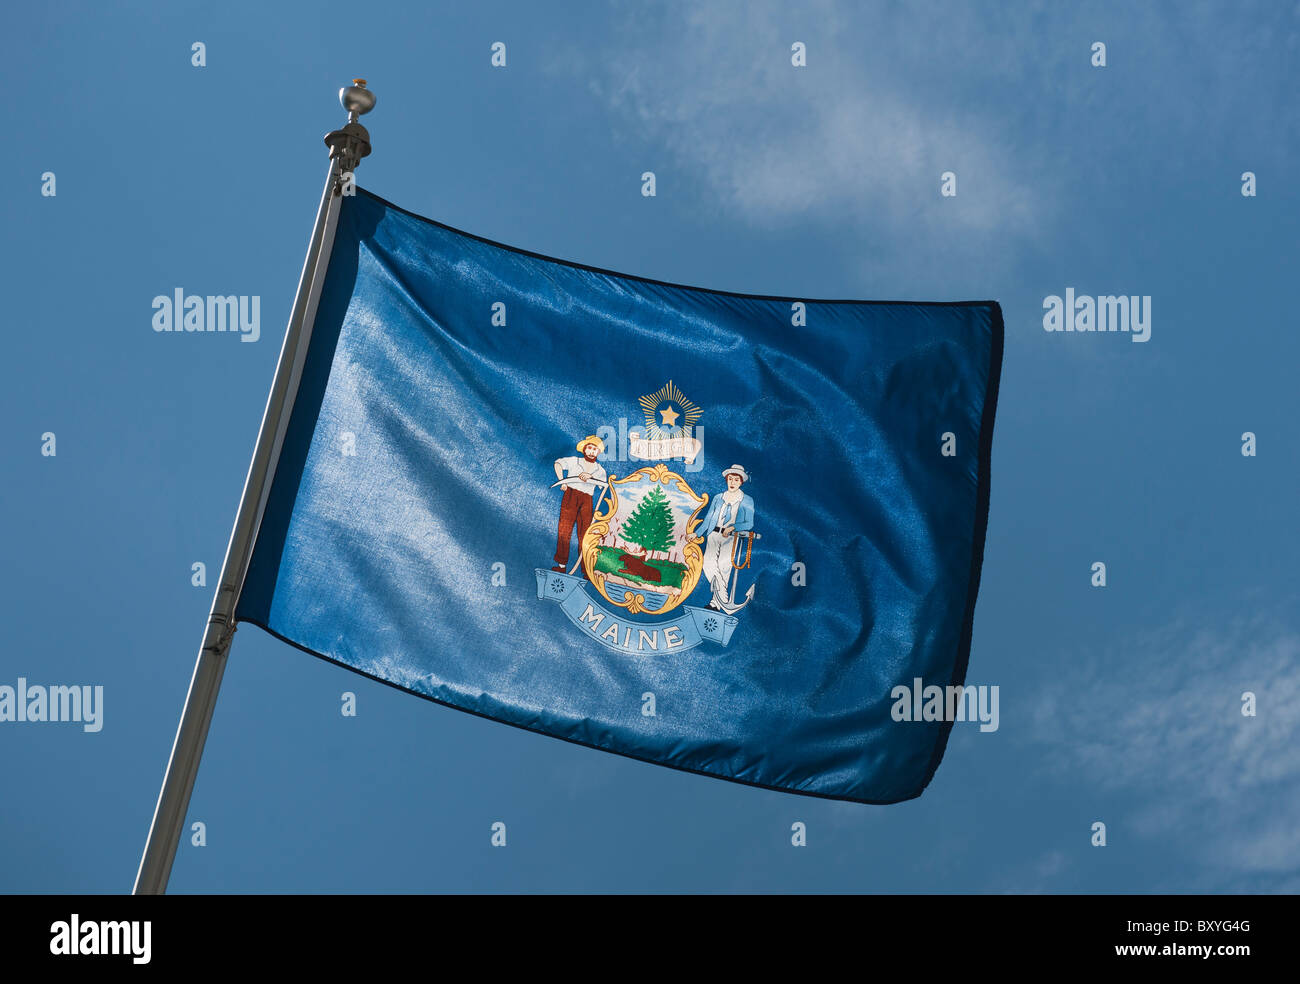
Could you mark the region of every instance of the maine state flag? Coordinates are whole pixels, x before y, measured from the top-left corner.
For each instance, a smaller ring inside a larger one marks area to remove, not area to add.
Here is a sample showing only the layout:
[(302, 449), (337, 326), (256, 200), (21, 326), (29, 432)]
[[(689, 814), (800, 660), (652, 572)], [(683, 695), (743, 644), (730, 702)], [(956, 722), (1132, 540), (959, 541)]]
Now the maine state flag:
[(920, 795), (938, 767), (953, 721), (911, 711), (923, 688), (960, 688), (966, 672), (987, 521), (991, 436), (1004, 337), (998, 304), (840, 301), (749, 295), (674, 285), (547, 258), (450, 229), (362, 192), (344, 199), (309, 348), (236, 616), (322, 658), (434, 701), (539, 733), (677, 769), (783, 791), (868, 803), (891, 803)]

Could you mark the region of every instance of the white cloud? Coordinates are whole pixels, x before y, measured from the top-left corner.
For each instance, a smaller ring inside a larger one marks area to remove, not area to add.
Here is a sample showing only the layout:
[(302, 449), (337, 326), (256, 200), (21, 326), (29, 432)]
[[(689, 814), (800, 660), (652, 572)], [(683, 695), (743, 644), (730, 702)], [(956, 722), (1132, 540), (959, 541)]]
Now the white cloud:
[[(906, 222), (941, 227), (1028, 229), (1044, 206), (1038, 195), (1017, 181), (1013, 150), (998, 136), (1000, 114), (991, 109), (972, 114), (946, 105), (945, 92), (910, 90), (873, 66), (872, 23), (844, 23), (831, 5), (816, 2), (794, 13), (782, 4), (669, 6), (665, 24), (628, 23), (623, 47), (614, 46), (592, 73), (592, 88), (652, 140), (668, 150), (674, 164), (705, 183), (723, 209), (736, 210), (753, 223), (768, 225), (794, 217), (842, 219), (845, 213), (887, 227)], [(939, 198), (939, 175), (946, 169), (959, 173), (959, 195), (954, 201)], [(808, 44), (809, 67), (795, 69), (790, 63), (790, 44), (796, 39)]]
[[(1124, 815), (1111, 812), (1112, 830), (1118, 825), (1184, 854), (1202, 868), (1190, 876), (1207, 890), (1274, 891), (1300, 877), (1300, 704), (1300, 632), (1278, 620), (1256, 615), (1221, 627), (1194, 629), (1183, 622), (1135, 642), (1128, 651), (1062, 663), (1075, 666), (1034, 698), (1034, 740), (1047, 746), (1046, 768), (1060, 775), (1080, 774), (1103, 791), (1121, 792), (1131, 807)], [(1242, 715), (1242, 694), (1249, 690), (1257, 696), (1257, 716)]]
[[(1296, 18), (1272, 5), (1230, 10), (1208, 4), (1159, 9), (1117, 5), (1083, 9), (1039, 3), (1012, 6), (914, 2), (896, 5), (720, 0), (706, 4), (672, 3), (628, 10), (611, 38), (589, 54), (572, 47), (552, 68), (585, 78), (611, 111), (618, 136), (663, 154), (644, 166), (658, 175), (660, 192), (687, 194), (695, 207), (770, 229), (810, 221), (849, 235), (860, 262), (881, 274), (958, 264), (1000, 267), (1076, 240), (1080, 234), (1110, 235), (1112, 230), (1079, 228), (1099, 187), (1123, 198), (1144, 171), (1175, 175), (1190, 166), (1189, 155), (1238, 144), (1259, 158), (1261, 134), (1294, 133), (1300, 106), (1279, 82), (1297, 45)], [(1091, 42), (1108, 41), (1108, 68), (1090, 67)], [(957, 198), (939, 196), (940, 175), (949, 169), (958, 175)], [(792, 68), (789, 48), (796, 39), (807, 44), (807, 67)]]

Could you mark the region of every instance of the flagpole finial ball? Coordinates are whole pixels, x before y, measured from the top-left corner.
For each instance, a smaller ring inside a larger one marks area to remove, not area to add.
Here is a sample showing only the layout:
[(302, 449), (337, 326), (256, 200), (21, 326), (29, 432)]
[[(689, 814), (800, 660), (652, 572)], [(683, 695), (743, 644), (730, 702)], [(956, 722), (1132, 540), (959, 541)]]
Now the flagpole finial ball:
[(353, 85), (340, 89), (339, 98), (342, 107), (353, 117), (367, 113), (375, 106), (376, 100), (375, 94), (366, 88), (366, 79), (353, 79)]

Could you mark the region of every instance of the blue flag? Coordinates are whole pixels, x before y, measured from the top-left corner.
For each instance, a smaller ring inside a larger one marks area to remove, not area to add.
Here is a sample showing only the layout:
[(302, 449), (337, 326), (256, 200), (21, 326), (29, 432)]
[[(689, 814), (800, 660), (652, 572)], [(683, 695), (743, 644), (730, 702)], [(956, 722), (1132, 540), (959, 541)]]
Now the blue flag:
[(956, 689), (965, 681), (988, 510), (990, 448), (1003, 341), (1002, 315), (996, 302), (942, 303), (829, 301), (737, 294), (668, 284), (550, 259), (449, 229), (362, 192), (344, 199), (314, 331), (236, 616), (311, 653), (439, 703), (543, 734), (691, 772), (784, 791), (869, 803), (890, 803), (920, 795), (941, 760), (953, 717), (921, 712), (921, 687)]

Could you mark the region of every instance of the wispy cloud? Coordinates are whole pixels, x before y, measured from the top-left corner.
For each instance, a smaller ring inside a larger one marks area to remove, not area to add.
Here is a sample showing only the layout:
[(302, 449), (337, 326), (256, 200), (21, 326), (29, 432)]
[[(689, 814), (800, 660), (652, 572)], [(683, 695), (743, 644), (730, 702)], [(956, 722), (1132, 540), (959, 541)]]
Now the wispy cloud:
[[(1056, 682), (1042, 689), (1034, 698), (1034, 740), (1047, 747), (1046, 767), (1059, 774), (1081, 774), (1100, 789), (1120, 792), (1133, 806), (1123, 825), (1200, 867), (1191, 877), (1203, 890), (1282, 891), (1300, 880), (1300, 697), (1300, 632), (1281, 621), (1260, 616), (1213, 628), (1193, 627), (1183, 621), (1135, 642), (1127, 651), (1080, 660)], [(1255, 693), (1257, 716), (1243, 716), (1242, 694)], [(1188, 890), (1186, 880), (1171, 888)]]
[[(876, 43), (885, 43), (869, 22), (847, 22), (832, 4), (817, 2), (794, 10), (782, 4), (760, 2), (742, 5), (669, 5), (653, 25), (638, 17), (597, 66), (584, 65), (594, 90), (668, 151), (676, 162), (702, 177), (723, 207), (738, 210), (754, 223), (771, 224), (793, 217), (842, 217), (845, 211), (883, 223), (954, 222), (979, 228), (1029, 227), (1042, 204), (1017, 181), (1013, 152), (998, 136), (997, 113), (970, 113), (951, 105), (951, 92), (909, 89), (892, 81), (873, 63)], [(951, 169), (983, 192), (943, 203), (938, 196), (940, 171)], [(795, 70), (790, 61), (793, 41), (808, 45), (808, 67)]]
[[(1297, 47), (1297, 17), (1272, 6), (1236, 11), (1206, 4), (1153, 9), (1119, 5), (980, 5), (917, 2), (893, 6), (754, 0), (744, 3), (670, 4), (630, 11), (612, 39), (591, 55), (569, 50), (557, 69), (583, 75), (610, 108), (621, 136), (664, 148), (673, 176), (698, 206), (737, 215), (758, 228), (817, 221), (851, 231), (863, 256), (888, 264), (906, 243), (904, 264), (952, 259), (1010, 262), (1022, 250), (1061, 241), (1069, 215), (1090, 210), (1089, 182), (1131, 181), (1132, 154), (1139, 145), (1147, 166), (1184, 167), (1184, 146), (1248, 140), (1251, 133), (1294, 133), (1299, 111), (1273, 80)], [(1097, 71), (1088, 62), (1095, 39), (1109, 41), (1111, 66)], [(949, 169), (958, 175), (958, 197), (940, 197), (940, 175)], [(796, 40), (807, 44), (807, 68), (792, 68), (789, 49)], [(1239, 96), (1253, 79), (1251, 100)]]

